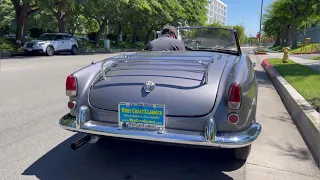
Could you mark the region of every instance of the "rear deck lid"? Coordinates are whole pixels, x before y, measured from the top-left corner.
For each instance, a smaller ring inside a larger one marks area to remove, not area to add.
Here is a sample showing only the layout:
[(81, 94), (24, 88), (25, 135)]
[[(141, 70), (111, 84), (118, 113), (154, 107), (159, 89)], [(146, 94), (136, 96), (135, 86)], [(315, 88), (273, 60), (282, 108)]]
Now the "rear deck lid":
[[(166, 106), (166, 115), (171, 116), (200, 116), (208, 114), (212, 109), (214, 105), (220, 79), (225, 65), (227, 61), (220, 59), (211, 64), (209, 72), (208, 84), (204, 84), (205, 75), (203, 67), (199, 64), (186, 63), (176, 60), (169, 62), (149, 62), (119, 63), (106, 73), (106, 79), (101, 79), (90, 88), (89, 101), (92, 106), (96, 108), (114, 111), (118, 111), (118, 102), (146, 103), (151, 104), (161, 104)], [(155, 82), (155, 88), (148, 94), (143, 87), (146, 81)], [(172, 57), (164, 56), (150, 56), (149, 59), (172, 59)], [(195, 57), (190, 57), (186, 55), (183, 60), (188, 60), (195, 59)], [(208, 60), (208, 57), (198, 57), (197, 60)]]

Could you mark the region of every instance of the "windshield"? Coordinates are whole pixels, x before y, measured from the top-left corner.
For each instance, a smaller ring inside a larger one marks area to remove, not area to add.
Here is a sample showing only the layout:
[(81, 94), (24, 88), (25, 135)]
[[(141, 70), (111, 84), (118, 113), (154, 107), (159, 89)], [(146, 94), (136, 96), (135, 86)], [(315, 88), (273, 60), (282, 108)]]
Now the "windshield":
[(51, 34), (44, 34), (40, 36), (36, 39), (41, 40), (54, 40), (56, 36), (57, 35)]
[(179, 27), (181, 28), (177, 28), (178, 39), (181, 39), (185, 43), (187, 47), (193, 50), (225, 50), (230, 52), (231, 51), (235, 53), (239, 53), (238, 49), (237, 42), (235, 34), (232, 30), (220, 28), (212, 27)]

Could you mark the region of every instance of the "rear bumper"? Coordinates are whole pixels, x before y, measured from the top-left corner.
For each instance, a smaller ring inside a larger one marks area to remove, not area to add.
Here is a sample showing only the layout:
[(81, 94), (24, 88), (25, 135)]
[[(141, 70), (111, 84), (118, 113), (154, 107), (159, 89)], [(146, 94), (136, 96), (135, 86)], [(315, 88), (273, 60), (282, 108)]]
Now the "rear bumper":
[(42, 49), (41, 48), (37, 49), (33, 48), (29, 49), (28, 48), (24, 48), (24, 52), (27, 53), (44, 53), (46, 52)]
[(156, 132), (152, 131), (146, 131), (124, 130), (119, 129), (117, 123), (109, 123), (91, 120), (90, 115), (89, 109), (84, 106), (80, 107), (76, 118), (71, 116), (68, 114), (62, 117), (59, 122), (60, 126), (65, 129), (76, 132), (80, 132), (93, 135), (115, 137), (121, 138), (151, 141), (167, 143), (171, 143), (191, 145), (215, 147), (224, 148), (237, 148), (246, 146), (251, 144), (257, 139), (261, 132), (262, 128), (259, 123), (253, 123), (247, 130), (239, 132), (226, 133), (222, 133), (216, 132), (215, 123), (213, 119), (209, 120), (208, 121), (206, 128), (203, 132), (186, 131), (182, 130), (166, 129), (164, 133), (160, 134)]

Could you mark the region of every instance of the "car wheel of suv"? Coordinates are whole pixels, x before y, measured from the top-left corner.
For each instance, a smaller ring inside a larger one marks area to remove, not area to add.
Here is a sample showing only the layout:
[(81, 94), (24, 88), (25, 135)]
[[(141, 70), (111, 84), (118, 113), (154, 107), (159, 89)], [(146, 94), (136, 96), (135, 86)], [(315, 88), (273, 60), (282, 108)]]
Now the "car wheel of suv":
[(52, 46), (48, 46), (46, 50), (46, 53), (48, 56), (52, 56), (54, 53), (54, 48)]
[(234, 157), (239, 160), (245, 160), (243, 161), (247, 160), (248, 156), (249, 157), (251, 149), (251, 145), (250, 145), (248, 146), (247, 146), (239, 148), (234, 149)]
[(78, 50), (77, 46), (73, 45), (71, 49), (71, 54), (76, 55), (78, 51)]

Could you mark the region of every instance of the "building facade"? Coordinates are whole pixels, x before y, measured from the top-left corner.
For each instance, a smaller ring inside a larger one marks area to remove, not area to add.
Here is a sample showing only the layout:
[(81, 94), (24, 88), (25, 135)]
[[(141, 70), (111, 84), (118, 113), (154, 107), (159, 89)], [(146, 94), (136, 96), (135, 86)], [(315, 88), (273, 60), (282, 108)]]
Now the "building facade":
[(208, 0), (208, 6), (206, 7), (207, 11), (207, 23), (210, 24), (214, 23), (215, 22), (222, 23), (220, 24), (226, 25), (227, 13), (227, 5), (221, 1), (219, 0)]

